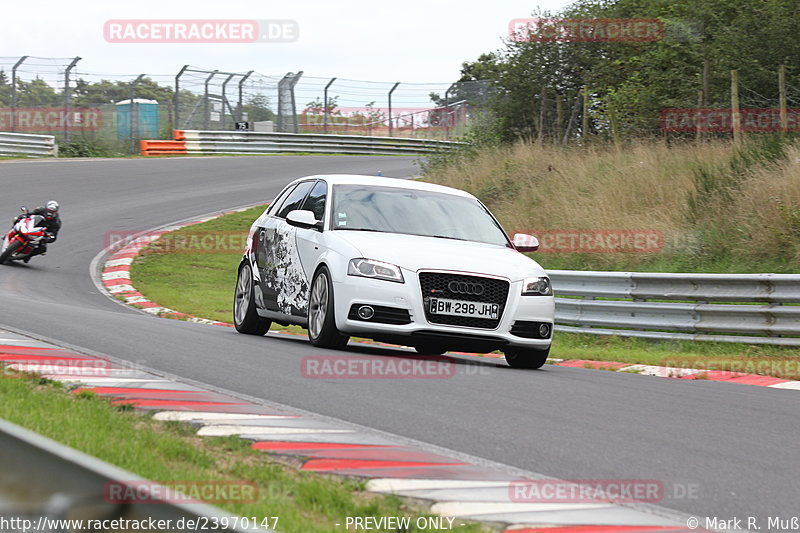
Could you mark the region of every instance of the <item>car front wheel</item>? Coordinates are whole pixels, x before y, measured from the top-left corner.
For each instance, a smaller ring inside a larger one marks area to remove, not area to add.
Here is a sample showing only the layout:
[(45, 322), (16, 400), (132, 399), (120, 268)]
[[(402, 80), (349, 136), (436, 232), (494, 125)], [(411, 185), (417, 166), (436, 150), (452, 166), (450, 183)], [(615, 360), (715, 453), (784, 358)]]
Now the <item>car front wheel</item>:
[(239, 270), (234, 299), (234, 324), (237, 331), (241, 333), (263, 336), (269, 331), (271, 325), (271, 321), (263, 318), (258, 315), (255, 307), (253, 281), (252, 271), (250, 265), (245, 263)]
[(509, 348), (504, 351), (506, 361), (510, 367), (520, 369), (537, 369), (542, 367), (545, 363), (549, 355), (550, 347), (545, 349), (525, 348)]
[(309, 300), (308, 323), (308, 334), (310, 342), (315, 346), (326, 348), (343, 348), (349, 342), (349, 336), (342, 334), (336, 327), (335, 320), (333, 284), (327, 267), (322, 266), (315, 275), (312, 282)]

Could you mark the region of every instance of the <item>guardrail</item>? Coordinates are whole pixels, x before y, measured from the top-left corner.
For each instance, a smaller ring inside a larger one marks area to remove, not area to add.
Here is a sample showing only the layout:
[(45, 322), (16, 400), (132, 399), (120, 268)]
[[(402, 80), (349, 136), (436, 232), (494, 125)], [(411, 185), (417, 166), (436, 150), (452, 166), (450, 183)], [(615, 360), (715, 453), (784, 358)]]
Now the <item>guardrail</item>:
[[(94, 520), (126, 520), (147, 521), (170, 520), (171, 527), (163, 528), (172, 531), (203, 529), (202, 525), (196, 527), (175, 527), (182, 518), (185, 526), (188, 520), (194, 520), (194, 524), (201, 524), (207, 519), (208, 524), (219, 524), (215, 531), (265, 531), (257, 528), (229, 527), (241, 524), (234, 516), (209, 505), (197, 503), (188, 504), (164, 501), (161, 495), (169, 493), (164, 488), (102, 461), (65, 446), (4, 420), (0, 419), (0, 482), (0, 517), (7, 519), (31, 520), (30, 532), (36, 526), (39, 531), (55, 531), (76, 529), (72, 527), (57, 528), (51, 521), (73, 519)], [(137, 501), (123, 504), (107, 500), (107, 483), (128, 484), (134, 488)]]
[(0, 156), (15, 156), (20, 155), (30, 157), (58, 157), (58, 147), (55, 141), (55, 137), (50, 135), (40, 135), (0, 132)]
[(413, 155), (429, 153), (452, 148), (462, 144), (457, 142), (409, 138), (379, 137), (347, 135), (276, 133), (184, 130), (173, 130), (173, 140), (141, 140), (141, 155), (195, 154), (261, 154), (284, 153), (331, 153), (385, 155)]
[(727, 342), (800, 346), (800, 274), (691, 274), (575, 271), (549, 270), (556, 297), (556, 330), (591, 334), (664, 339), (705, 340)]

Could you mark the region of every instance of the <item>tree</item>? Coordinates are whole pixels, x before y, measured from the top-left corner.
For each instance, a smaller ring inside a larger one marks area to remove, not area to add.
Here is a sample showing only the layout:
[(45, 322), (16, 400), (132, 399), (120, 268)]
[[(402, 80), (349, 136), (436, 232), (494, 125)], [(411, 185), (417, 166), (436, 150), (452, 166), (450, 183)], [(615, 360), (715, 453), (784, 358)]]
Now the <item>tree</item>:
[(61, 105), (61, 97), (54, 88), (49, 85), (39, 77), (29, 81), (17, 80), (17, 102), (20, 107), (41, 107)]
[[(660, 111), (672, 107), (696, 108), (704, 64), (711, 66), (709, 105), (720, 107), (729, 107), (730, 69), (738, 69), (752, 107), (774, 106), (777, 102), (777, 69), (782, 63), (788, 66), (787, 79), (789, 85), (800, 86), (800, 66), (795, 61), (800, 55), (800, 4), (795, 0), (723, 0), (699, 3), (691, 0), (578, 0), (555, 17), (570, 19), (659, 19), (664, 25), (663, 39), (646, 42), (603, 42), (507, 41), (503, 49), (462, 65), (462, 79), (489, 79), (493, 86), (491, 105), (496, 120), (493, 125), (505, 140), (534, 135), (538, 119), (537, 97), (544, 86), (551, 94), (574, 95), (584, 86), (590, 87), (590, 105), (601, 123), (609, 105), (615, 109), (622, 131), (632, 136), (660, 134)], [(546, 13), (536, 13), (537, 17), (553, 17)]]
[[(303, 114), (320, 115), (324, 115), (325, 112), (324, 105), (321, 98), (318, 97), (314, 100), (307, 103)], [(328, 97), (327, 107), (328, 115), (339, 115), (342, 113), (337, 109), (338, 105), (338, 100), (339, 96), (332, 97)]]
[(249, 98), (243, 106), (243, 111), (247, 113), (248, 121), (252, 122), (261, 121), (272, 121), (276, 120), (276, 116), (269, 106), (270, 105), (269, 98), (265, 95), (261, 93), (257, 93), (249, 97)]
[(0, 106), (9, 106), (11, 102), (11, 89), (9, 81), (3, 69), (0, 69)]

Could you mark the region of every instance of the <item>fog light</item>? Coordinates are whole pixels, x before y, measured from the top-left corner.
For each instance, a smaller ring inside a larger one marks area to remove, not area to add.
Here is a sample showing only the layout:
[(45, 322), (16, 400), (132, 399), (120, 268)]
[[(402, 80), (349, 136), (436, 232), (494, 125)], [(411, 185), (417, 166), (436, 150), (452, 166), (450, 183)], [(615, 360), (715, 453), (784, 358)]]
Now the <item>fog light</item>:
[(550, 330), (550, 326), (547, 324), (542, 323), (544, 324), (540, 324), (539, 329), (539, 334), (541, 338), (546, 338), (549, 336)]
[(364, 305), (358, 308), (357, 315), (363, 320), (370, 320), (374, 315), (374, 309), (370, 306)]

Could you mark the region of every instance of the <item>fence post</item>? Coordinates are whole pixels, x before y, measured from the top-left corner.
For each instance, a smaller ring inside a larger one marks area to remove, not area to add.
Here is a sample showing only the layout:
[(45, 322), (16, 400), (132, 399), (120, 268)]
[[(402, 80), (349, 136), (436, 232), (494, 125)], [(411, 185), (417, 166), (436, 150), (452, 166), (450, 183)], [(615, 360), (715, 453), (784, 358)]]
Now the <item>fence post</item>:
[(255, 72), (252, 70), (247, 72), (238, 85), (238, 104), (237, 109), (238, 115), (238, 119), (240, 122), (243, 121), (243, 83)]
[(583, 106), (582, 121), (582, 127), (581, 136), (584, 142), (588, 141), (589, 125), (589, 104), (588, 100), (589, 96), (589, 90), (588, 86), (584, 85), (582, 93), (582, 102)]
[(238, 74), (234, 73), (231, 73), (222, 84), (222, 106), (221, 125), (221, 129), (224, 130), (225, 128), (225, 106), (227, 105), (230, 111), (230, 106), (228, 103), (226, 95), (226, 87), (229, 82)]
[(219, 71), (214, 69), (206, 79), (204, 85), (204, 116), (203, 118), (204, 130), (208, 130), (210, 117), (209, 116), (209, 94), (208, 87), (210, 82), (213, 78)]
[(556, 97), (556, 119), (555, 138), (555, 142), (558, 143), (562, 137), (564, 125), (563, 122), (563, 95), (557, 92)]
[(731, 110), (732, 126), (734, 143), (739, 144), (742, 140), (740, 107), (739, 92), (739, 76), (738, 70), (731, 70)]
[(12, 105), (12, 132), (16, 132), (17, 112), (17, 78), (16, 74), (18, 67), (30, 56), (22, 56), (15, 64), (12, 68), (12, 83), (11, 87)]
[(778, 73), (779, 87), (779, 102), (780, 110), (781, 132), (785, 134), (788, 130), (787, 105), (786, 88), (786, 81), (785, 77), (786, 73), (786, 65), (780, 65)]
[(174, 104), (174, 118), (173, 129), (181, 129), (179, 119), (180, 91), (180, 78), (189, 67), (189, 65), (184, 65), (176, 76), (175, 79), (175, 91), (173, 99), (174, 99), (173, 106)]
[(702, 127), (700, 122), (699, 117), (703, 108), (704, 100), (704, 90), (698, 90), (698, 109), (695, 114), (696, 140), (697, 141), (701, 141), (703, 137), (702, 134)]
[(616, 107), (609, 97), (606, 104), (608, 108), (612, 136), (615, 147), (619, 148), (620, 144), (620, 139), (616, 108)]
[[(135, 95), (135, 88), (141, 81), (146, 74), (141, 74), (131, 83), (130, 90), (129, 122), (130, 148), (132, 154), (136, 154), (136, 144), (134, 134), (134, 116), (136, 116), (137, 130), (139, 129), (138, 104), (134, 105)], [(135, 115), (134, 113), (134, 107), (136, 112)]]
[(393, 137), (393, 129), (392, 106), (392, 95), (395, 90), (399, 86), (400, 82), (396, 82), (391, 89), (388, 94), (388, 102), (389, 124), (389, 137)]
[(540, 98), (540, 105), (538, 127), (538, 138), (537, 142), (540, 146), (543, 142), (544, 138), (545, 121), (546, 107), (546, 86), (543, 85), (541, 89)]
[[(298, 133), (298, 129), (294, 88), (297, 83), (303, 74), (303, 70), (296, 73), (287, 73), (281, 80), (278, 85), (278, 132), (286, 132), (290, 129), (292, 133)], [(287, 123), (287, 120), (291, 121), (291, 125)]]
[(446, 131), (446, 138), (450, 140), (450, 118), (449, 101), (450, 91), (457, 85), (454, 83), (452, 83), (445, 92), (445, 104), (444, 115)]
[(330, 87), (335, 81), (338, 78), (334, 77), (326, 84), (324, 89), (323, 102), (323, 110), (324, 114), (323, 121), (323, 133), (328, 133), (329, 108), (328, 99), (328, 91)]
[(69, 122), (70, 102), (71, 98), (70, 91), (70, 79), (69, 79), (71, 71), (82, 57), (75, 57), (67, 67), (65, 71), (64, 80), (65, 80), (64, 89), (64, 112), (67, 118), (64, 122), (64, 141), (65, 143), (69, 142), (70, 135), (69, 130)]

